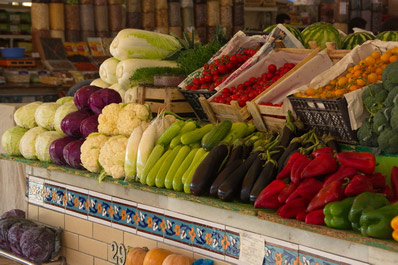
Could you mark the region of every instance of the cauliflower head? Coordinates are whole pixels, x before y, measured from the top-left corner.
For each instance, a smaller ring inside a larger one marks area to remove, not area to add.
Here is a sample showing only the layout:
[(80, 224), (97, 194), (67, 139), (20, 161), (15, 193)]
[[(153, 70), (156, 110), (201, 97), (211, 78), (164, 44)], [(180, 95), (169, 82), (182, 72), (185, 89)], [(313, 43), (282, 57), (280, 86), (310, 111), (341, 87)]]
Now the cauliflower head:
[(112, 136), (118, 135), (119, 131), (117, 126), (119, 113), (123, 104), (113, 103), (112, 103), (103, 108), (102, 113), (99, 115), (98, 120), (99, 124), (98, 127), (98, 132), (101, 133)]
[(122, 178), (125, 175), (124, 168), (125, 155), (128, 141), (127, 137), (120, 135), (114, 136), (108, 139), (105, 143), (100, 150), (99, 158), (99, 162), (107, 174), (111, 176), (116, 179)]
[(103, 134), (97, 133), (91, 133), (86, 139), (82, 146), (81, 147), (81, 160), (83, 167), (87, 169), (89, 171), (95, 173), (99, 173), (101, 169), (100, 167), (99, 160), (98, 162), (99, 158), (100, 151), (103, 146), (105, 143), (109, 138), (109, 137)]
[(123, 108), (120, 110), (117, 123), (117, 128), (120, 134), (124, 135), (128, 137), (129, 137), (134, 129), (142, 124), (143, 122), (148, 120), (149, 112), (148, 108), (146, 106), (139, 104), (135, 103), (131, 103), (129, 104), (125, 104)]

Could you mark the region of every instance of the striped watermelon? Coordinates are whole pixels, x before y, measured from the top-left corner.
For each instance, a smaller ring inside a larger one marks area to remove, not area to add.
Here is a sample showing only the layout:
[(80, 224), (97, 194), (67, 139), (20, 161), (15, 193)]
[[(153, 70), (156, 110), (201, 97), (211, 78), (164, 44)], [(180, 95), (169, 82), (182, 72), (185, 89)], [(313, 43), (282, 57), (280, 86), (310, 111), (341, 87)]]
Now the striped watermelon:
[[(304, 44), (303, 36), (302, 35), (300, 31), (295, 27), (291, 25), (287, 24), (283, 24), (283, 26), (285, 26), (300, 42)], [(268, 27), (263, 31), (266, 33), (271, 33), (273, 29), (278, 25), (276, 24), (273, 25)]]
[(326, 48), (326, 42), (335, 42), (338, 49), (341, 45), (341, 40), (339, 32), (332, 24), (324, 22), (318, 22), (313, 24), (312, 24), (305, 28), (302, 32), (304, 43), (308, 49), (309, 45), (308, 46), (309, 41), (316, 41), (317, 45), (322, 48)]
[(352, 49), (368, 40), (374, 40), (376, 37), (372, 34), (365, 32), (355, 32), (357, 33), (352, 33), (346, 36), (343, 41), (342, 44), (342, 49)]
[(398, 41), (398, 31), (385, 31), (383, 32), (382, 32), (377, 35), (377, 39), (384, 41)]

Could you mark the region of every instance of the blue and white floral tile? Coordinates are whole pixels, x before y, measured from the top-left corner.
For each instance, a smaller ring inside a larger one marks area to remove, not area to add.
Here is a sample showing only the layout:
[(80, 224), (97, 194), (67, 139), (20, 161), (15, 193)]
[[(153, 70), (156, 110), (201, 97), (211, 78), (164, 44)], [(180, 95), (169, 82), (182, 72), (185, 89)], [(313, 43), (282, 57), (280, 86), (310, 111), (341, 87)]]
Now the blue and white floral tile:
[(164, 217), (164, 210), (162, 209), (141, 204), (137, 205), (138, 210), (136, 215), (134, 218), (137, 224), (137, 235), (143, 236), (149, 238), (159, 241), (163, 242), (163, 237), (166, 230), (166, 223)]
[(89, 205), (88, 194), (88, 190), (68, 185), (66, 187), (66, 198), (65, 196), (64, 201), (66, 208), (66, 213), (70, 215), (84, 219), (87, 219)]
[(209, 255), (215, 258), (219, 259), (224, 260), (225, 256), (225, 251), (229, 247), (231, 243), (229, 239), (225, 233), (225, 225), (221, 225), (219, 224), (197, 219), (194, 223), (194, 227), (190, 230), (190, 236), (194, 238), (193, 245), (193, 250), (201, 254)]
[(112, 207), (112, 197), (108, 195), (106, 195), (96, 192), (90, 190), (88, 196), (88, 220), (99, 223), (105, 225), (111, 226), (111, 222), (114, 214), (115, 212), (113, 208)]
[(137, 224), (135, 221), (134, 217), (138, 215), (137, 203), (121, 199), (116, 197), (112, 197), (112, 204), (113, 212), (112, 223), (112, 227), (131, 233), (136, 233)]
[(29, 175), (26, 175), (25, 180), (25, 189), (26, 187), (25, 192), (25, 197), (29, 199)]
[(46, 179), (44, 186), (44, 190), (43, 194), (44, 198), (44, 207), (57, 211), (61, 212), (65, 212), (65, 204), (67, 196), (66, 191), (66, 186), (59, 183), (47, 180)]
[(342, 257), (325, 252), (307, 247), (300, 245), (299, 248), (299, 261), (296, 265), (335, 265), (340, 264), (340, 258)]
[(29, 176), (29, 186), (28, 195), (29, 203), (40, 205), (43, 205), (44, 195), (43, 197), (43, 192), (45, 192), (44, 187), (44, 179), (38, 178), (33, 176)]
[(165, 215), (166, 229), (164, 233), (164, 243), (165, 243), (192, 251), (192, 246), (194, 239), (190, 234), (191, 231), (194, 226), (193, 222), (191, 217), (166, 210)]
[(230, 243), (228, 247), (225, 251), (225, 257), (226, 261), (233, 262), (239, 259), (240, 251), (240, 234), (241, 230), (231, 227), (227, 226), (225, 232), (226, 235)]
[(265, 253), (264, 264), (271, 265), (298, 265), (300, 257), (299, 256), (299, 245), (295, 244), (289, 242), (276, 239), (275, 238), (265, 237)]

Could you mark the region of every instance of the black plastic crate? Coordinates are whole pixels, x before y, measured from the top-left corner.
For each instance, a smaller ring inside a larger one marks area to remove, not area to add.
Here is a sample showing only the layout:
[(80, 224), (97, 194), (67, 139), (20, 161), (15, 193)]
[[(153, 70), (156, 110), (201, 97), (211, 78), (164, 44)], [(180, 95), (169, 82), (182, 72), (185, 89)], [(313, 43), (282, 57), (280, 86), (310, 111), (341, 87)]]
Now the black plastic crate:
[(324, 99), (308, 98), (296, 97), (292, 95), (288, 97), (297, 116), (302, 120), (304, 124), (311, 128), (313, 128), (321, 135), (325, 133), (331, 133), (339, 142), (352, 143), (356, 144), (358, 142), (356, 132), (351, 129), (350, 121), (347, 106), (347, 102), (345, 98), (331, 99)]
[(180, 91), (184, 96), (193, 109), (196, 116), (199, 120), (204, 121), (208, 121), (208, 118), (200, 103), (199, 98), (199, 97), (203, 97), (207, 99), (213, 95), (218, 91), (212, 90), (214, 91), (202, 90), (186, 90), (180, 89)]

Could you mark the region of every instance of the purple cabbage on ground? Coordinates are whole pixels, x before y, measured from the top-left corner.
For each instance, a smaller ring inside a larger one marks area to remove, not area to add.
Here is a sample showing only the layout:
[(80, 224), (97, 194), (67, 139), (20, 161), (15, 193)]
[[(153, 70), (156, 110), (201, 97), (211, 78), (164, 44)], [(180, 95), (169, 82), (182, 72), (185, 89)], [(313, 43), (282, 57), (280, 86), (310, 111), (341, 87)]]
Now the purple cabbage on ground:
[(23, 256), (29, 260), (35, 263), (40, 263), (49, 261), (51, 258), (55, 249), (56, 233), (51, 229), (44, 226), (35, 226), (37, 227), (32, 227), (23, 233), (20, 239), (20, 246)]

